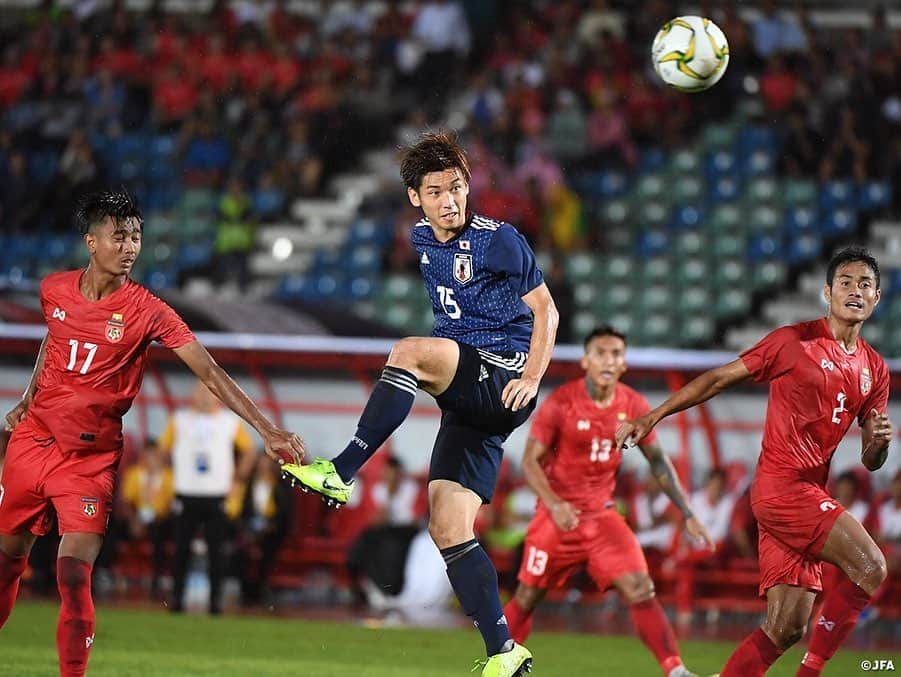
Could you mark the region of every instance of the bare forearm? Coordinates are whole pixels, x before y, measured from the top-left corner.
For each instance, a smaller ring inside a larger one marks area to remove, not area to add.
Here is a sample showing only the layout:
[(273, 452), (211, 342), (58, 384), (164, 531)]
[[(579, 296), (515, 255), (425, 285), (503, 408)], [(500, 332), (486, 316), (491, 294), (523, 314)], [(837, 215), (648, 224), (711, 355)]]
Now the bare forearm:
[(665, 401), (650, 412), (654, 420), (655, 424), (664, 418), (673, 414), (690, 408), (698, 404), (703, 403), (735, 383), (735, 380), (731, 380), (721, 373), (721, 368), (708, 371), (697, 377), (674, 393)]
[(535, 493), (545, 506), (550, 507), (561, 500), (559, 496), (552, 489), (546, 475), (541, 466), (536, 460), (525, 457), (523, 460), (523, 475), (528, 485)]
[(885, 463), (887, 459), (889, 447), (889, 443), (885, 441), (878, 441), (874, 440), (867, 444), (861, 455), (861, 460), (864, 466), (871, 472), (880, 469)]
[(687, 519), (693, 516), (686, 494), (680, 482), (670, 459), (661, 453), (649, 459), (651, 471), (663, 491), (684, 516)]
[(559, 320), (559, 315), (555, 305), (551, 301), (543, 311), (534, 314), (533, 327), (530, 343), (529, 355), (525, 364), (523, 378), (534, 378), (540, 380), (543, 376), (550, 362), (554, 348)]
[(45, 362), (46, 354), (47, 335), (42, 341), (33, 371), (28, 385), (22, 397), (24, 401), (29, 402), (33, 399), (37, 389), (37, 384)]
[(208, 372), (200, 376), (204, 383), (221, 402), (244, 420), (258, 432), (262, 434), (264, 430), (272, 430), (274, 426), (236, 382), (219, 366), (214, 364), (210, 366)]

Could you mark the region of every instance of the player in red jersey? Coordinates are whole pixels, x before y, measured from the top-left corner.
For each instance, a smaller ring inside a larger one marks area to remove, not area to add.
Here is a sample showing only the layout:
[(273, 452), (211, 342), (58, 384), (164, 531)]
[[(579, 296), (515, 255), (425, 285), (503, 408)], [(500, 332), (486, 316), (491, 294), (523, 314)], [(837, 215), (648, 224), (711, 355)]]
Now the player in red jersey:
[(881, 298), (878, 262), (864, 248), (850, 247), (836, 254), (828, 264), (824, 296), (829, 305), (827, 317), (777, 329), (732, 362), (700, 375), (649, 413), (623, 424), (616, 432), (617, 447), (648, 434), (662, 418), (705, 401), (729, 387), (753, 379), (771, 383), (759, 464), (751, 490), (752, 509), (759, 525), (760, 594), (766, 596), (768, 608), (765, 623), (736, 649), (722, 672), (723, 677), (751, 677), (763, 674), (779, 655), (803, 636), (817, 592), (822, 589), (821, 560), (840, 567), (847, 577), (827, 595), (797, 676), (817, 676), (856, 623), (857, 617), (886, 576), (886, 562), (881, 552), (863, 526), (824, 490), (832, 455), (856, 418), (861, 428), (861, 463), (872, 472), (883, 466), (894, 429), (886, 414), (890, 379), (884, 359), (860, 337), (861, 327)]
[(260, 433), (269, 457), (299, 462), (305, 450), (298, 436), (275, 427), (201, 345), (178, 315), (167, 305), (128, 276), (141, 250), (142, 216), (131, 197), (123, 193), (99, 193), (85, 197), (74, 214), (91, 257), (87, 269), (51, 274), (41, 282), (40, 299), (48, 330), (41, 345), (33, 375), (20, 403), (6, 415), (6, 429), (12, 431), (0, 480), (0, 627), (10, 615), (30, 550), (37, 536), (48, 532), (51, 511), (55, 511), (61, 536), (56, 566), (61, 604), (56, 635), (61, 676), (84, 676), (94, 635), (95, 618), (90, 586), (92, 566), (102, 543), (112, 505), (113, 488), (122, 448), (122, 419), (140, 388), (150, 342), (157, 341), (171, 349), (227, 405)]
[[(626, 370), (626, 336), (607, 325), (594, 330), (584, 340), (585, 352), (581, 365), (587, 376), (560, 386), (539, 407), (531, 429), (523, 461), (524, 478), (539, 497), (537, 513), (528, 527), (517, 592), (504, 610), (513, 640), (523, 643), (531, 630), (533, 612), (550, 588), (560, 587), (584, 564), (601, 591), (614, 586), (630, 607), (631, 617), (641, 639), (654, 654), (667, 677), (687, 677), (693, 674), (684, 668), (673, 631), (654, 593), (654, 588), (642, 550), (623, 517), (617, 512), (613, 497), (617, 471), (623, 456), (614, 443), (614, 432), (620, 423), (650, 410), (645, 398), (619, 380)], [(703, 525), (693, 516), (684, 491), (672, 465), (651, 433), (639, 445), (660, 485), (686, 518), (686, 531), (712, 549), (714, 544)]]

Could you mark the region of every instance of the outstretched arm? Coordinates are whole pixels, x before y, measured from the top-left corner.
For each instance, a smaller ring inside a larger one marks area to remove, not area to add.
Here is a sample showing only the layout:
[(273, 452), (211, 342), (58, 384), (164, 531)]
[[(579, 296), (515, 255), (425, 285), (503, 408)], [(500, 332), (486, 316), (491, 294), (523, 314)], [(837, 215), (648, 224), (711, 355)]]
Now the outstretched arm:
[(548, 480), (540, 461), (551, 449), (529, 436), (526, 446), (522, 463), (523, 475), (529, 487), (534, 491), (550, 512), (555, 524), (562, 530), (567, 531), (577, 528), (579, 511), (570, 503), (562, 499), (555, 493)]
[(218, 365), (203, 345), (195, 340), (175, 349), (175, 353), (210, 390), (223, 403), (255, 429), (264, 440), (266, 454), (278, 462), (283, 462), (290, 458), (291, 462), (300, 464), (305, 453), (303, 441), (297, 435), (280, 429), (273, 424), (222, 367)]
[(546, 284), (542, 283), (521, 298), (532, 311), (534, 316), (529, 353), (522, 376), (507, 383), (502, 395), (502, 399), (505, 406), (515, 411), (524, 407), (537, 395), (539, 384), (549, 364), (553, 352), (559, 320), (559, 314)]
[(894, 428), (886, 413), (881, 413), (873, 408), (861, 429), (861, 436), (862, 444), (861, 461), (868, 470), (875, 471), (882, 467), (887, 459), (890, 441), (894, 435)]
[(11, 411), (6, 414), (5, 421), (5, 430), (12, 431), (15, 427), (24, 417), (32, 401), (37, 390), (37, 384), (45, 362), (46, 354), (46, 346), (48, 337), (46, 334), (42, 341), (33, 371), (28, 385), (20, 401)]
[(673, 465), (657, 443), (638, 445), (643, 454), (648, 461), (653, 475), (664, 492), (672, 502), (682, 513), (686, 521), (685, 529), (691, 536), (711, 550), (715, 549), (715, 543), (702, 523), (695, 518), (691, 510), (686, 494)]
[(737, 359), (732, 362), (703, 373), (675, 392), (663, 403), (645, 415), (624, 423), (617, 430), (615, 436), (617, 448), (622, 449), (628, 441), (636, 445), (665, 417), (704, 402), (726, 389), (751, 378), (751, 374), (741, 359)]

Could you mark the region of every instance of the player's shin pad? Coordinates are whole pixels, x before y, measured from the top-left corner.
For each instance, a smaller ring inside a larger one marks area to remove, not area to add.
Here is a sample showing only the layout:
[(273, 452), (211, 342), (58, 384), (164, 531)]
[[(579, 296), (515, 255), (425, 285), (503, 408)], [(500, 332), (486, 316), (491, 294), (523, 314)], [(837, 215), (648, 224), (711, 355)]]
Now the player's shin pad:
[(295, 464), (282, 464), (281, 469), (281, 477), (290, 482), (291, 486), (298, 487), (305, 492), (312, 491), (320, 495), (329, 507), (339, 507), (346, 504), (350, 500), (355, 486), (353, 482), (345, 483), (336, 471), (332, 462), (321, 458), (316, 458), (312, 464), (303, 466)]

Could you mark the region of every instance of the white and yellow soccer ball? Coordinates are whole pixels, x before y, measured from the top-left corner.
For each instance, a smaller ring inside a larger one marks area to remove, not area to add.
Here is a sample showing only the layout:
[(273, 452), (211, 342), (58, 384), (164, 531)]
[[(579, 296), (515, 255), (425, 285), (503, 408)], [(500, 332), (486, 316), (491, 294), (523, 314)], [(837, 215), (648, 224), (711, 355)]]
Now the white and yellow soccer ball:
[(658, 75), (667, 85), (684, 92), (694, 92), (706, 90), (718, 82), (726, 71), (729, 61), (729, 50), (726, 38), (720, 28), (709, 19), (697, 16), (680, 16), (666, 23), (655, 36), (652, 47), (652, 59), (654, 68)]

